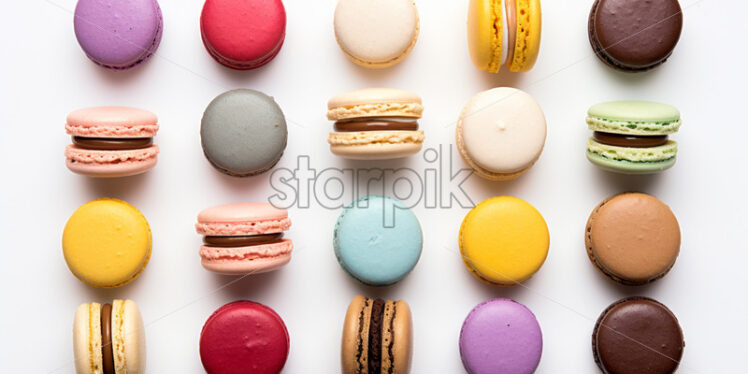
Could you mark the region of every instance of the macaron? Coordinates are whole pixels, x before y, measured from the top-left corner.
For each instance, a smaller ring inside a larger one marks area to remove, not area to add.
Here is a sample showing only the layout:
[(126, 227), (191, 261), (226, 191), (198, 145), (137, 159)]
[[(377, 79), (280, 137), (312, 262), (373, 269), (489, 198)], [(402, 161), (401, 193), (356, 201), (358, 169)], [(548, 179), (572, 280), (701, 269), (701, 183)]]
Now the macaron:
[(334, 132), (329, 134), (328, 142), (333, 153), (342, 157), (351, 159), (374, 160), (399, 158), (416, 154), (421, 150), (425, 135), (424, 131), (419, 129), (418, 119), (422, 117), (423, 109), (422, 100), (418, 95), (404, 90), (383, 88), (369, 88), (344, 93), (331, 98), (328, 103), (327, 119), (335, 121)]
[(133, 0), (123, 1), (101, 0), (78, 0), (74, 15), (74, 28), (76, 37), (85, 54), (95, 63), (106, 68), (116, 70), (126, 70), (139, 65), (148, 60), (156, 51), (161, 41), (163, 32), (163, 20), (161, 10), (156, 0)]
[(288, 132), (285, 117), (281, 109), (272, 97), (258, 91), (247, 89), (238, 89), (223, 93), (214, 99), (205, 110), (201, 124), (201, 144), (207, 160), (219, 171), (230, 176), (245, 177), (257, 175), (267, 171), (277, 164), (286, 148)]
[(280, 316), (272, 309), (259, 303), (248, 301), (237, 301), (225, 305), (216, 310), (208, 319), (204, 325), (200, 336), (199, 349), (202, 364), (207, 374), (229, 374), (240, 373), (277, 374), (281, 372), (288, 357), (290, 344), (289, 335), (285, 324)]
[(378, 69), (390, 67), (400, 62), (408, 55), (415, 45), (419, 36), (420, 26), (418, 11), (413, 0), (339, 0), (335, 10), (334, 19), (334, 27), (336, 39), (343, 52), (352, 62), (367, 68)]
[(609, 306), (598, 319), (592, 335), (592, 348), (595, 361), (603, 374), (671, 374), (676, 372), (682, 358), (685, 345), (682, 330), (676, 317), (666, 306), (653, 299), (642, 297), (629, 297), (618, 301)]
[(291, 221), (286, 210), (274, 208), (270, 203), (252, 202), (221, 205), (206, 209), (199, 213), (196, 228), (198, 234), (203, 235), (203, 244), (200, 249), (199, 253), (203, 267), (210, 271), (225, 274), (255, 274), (276, 270), (290, 261), (293, 244), (291, 240), (284, 238), (284, 232), (290, 228)]
[(501, 87), (479, 93), (472, 98), (464, 108), (457, 123), (456, 134), (457, 147), (463, 160), (479, 176), (489, 180), (498, 181), (515, 179), (529, 170), (539, 158), (544, 148), (547, 129), (546, 119), (543, 111), (539, 105), (529, 94), (513, 88)]
[(504, 64), (511, 72), (526, 72), (532, 69), (539, 54), (542, 26), (541, 5), (539, 0), (470, 0), (468, 6), (468, 44), (471, 58), (476, 68), (497, 74)]
[(144, 215), (130, 204), (116, 199), (105, 198), (91, 201), (78, 208), (68, 220), (63, 231), (62, 244), (64, 257), (71, 272), (81, 281), (92, 286), (102, 288), (112, 288), (124, 285), (138, 277), (148, 264), (152, 249), (152, 236), (150, 227)]
[(465, 217), (459, 230), (459, 247), (462, 258), (469, 271), (477, 278), (488, 284), (503, 286), (512, 286), (527, 280), (538, 271), (545, 261), (549, 250), (550, 239), (547, 225), (542, 215), (531, 205), (525, 201), (514, 197), (502, 196), (488, 199), (475, 206)]
[(420, 258), (423, 242), (422, 230), (416, 215), (398, 200), (389, 197), (375, 196), (367, 196), (356, 201), (346, 207), (339, 217), (335, 226), (333, 244), (336, 257), (341, 266), (349, 275), (365, 285), (374, 286), (386, 286), (398, 282), (411, 272)]
[(286, 32), (286, 14), (284, 6), (281, 0), (205, 0), (200, 20), (201, 33), (204, 46), (212, 57), (221, 64), (232, 69), (247, 70), (258, 68), (266, 64), (276, 57), (284, 43)]
[(530, 374), (534, 373), (541, 359), (543, 344), (541, 328), (534, 314), (525, 306), (513, 300), (501, 298), (497, 298), (483, 302), (477, 306), (469, 313), (462, 326), (459, 339), (459, 349), (463, 365), (468, 374)]
[(110, 304), (102, 305), (98, 303), (83, 304), (78, 307), (75, 314), (73, 328), (73, 345), (76, 374), (82, 374), (145, 374), (146, 364), (145, 330), (141, 314), (135, 302), (128, 300), (115, 300)]
[(680, 111), (672, 106), (655, 102), (637, 101), (617, 101), (598, 104), (589, 109), (586, 121), (589, 128), (595, 132), (587, 144), (587, 158), (594, 164), (608, 171), (626, 174), (648, 174), (670, 169), (675, 163), (678, 149), (676, 141), (669, 140), (669, 135), (678, 131), (681, 125)]
[(613, 196), (600, 203), (590, 215), (585, 232), (585, 242), (588, 255), (594, 266), (609, 278), (621, 284), (635, 286), (648, 284), (665, 276), (674, 265), (680, 252), (681, 232), (677, 219), (668, 206), (653, 196), (635, 192), (630, 192)]
[(342, 338), (341, 361), (343, 374), (405, 374), (410, 373), (413, 347), (413, 331), (411, 311), (407, 303), (403, 300), (398, 301), (368, 298), (358, 294), (351, 302), (346, 313)]
[(683, 24), (682, 11), (678, 0), (595, 0), (589, 16), (588, 29), (589, 39), (593, 49), (600, 60), (612, 68), (626, 72), (643, 72), (654, 68), (662, 64), (670, 57), (680, 38)]
[(81, 109), (74, 111), (67, 116), (65, 128), (68, 135), (72, 136), (72, 144), (67, 146), (65, 150), (66, 165), (71, 171), (84, 176), (106, 178), (131, 176), (143, 173), (155, 167), (160, 148), (152, 142), (159, 128), (157, 116), (152, 113), (142, 109), (112, 106)]

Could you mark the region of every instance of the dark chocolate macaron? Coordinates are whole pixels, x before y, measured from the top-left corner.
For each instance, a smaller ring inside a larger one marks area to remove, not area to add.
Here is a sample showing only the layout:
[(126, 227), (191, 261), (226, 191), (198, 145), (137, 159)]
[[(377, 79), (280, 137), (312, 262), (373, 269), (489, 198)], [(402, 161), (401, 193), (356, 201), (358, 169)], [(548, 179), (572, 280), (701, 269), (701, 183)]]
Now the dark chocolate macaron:
[(588, 29), (590, 41), (595, 52), (600, 59), (613, 68), (628, 72), (642, 72), (657, 67), (669, 58), (679, 40), (683, 22), (682, 10), (677, 0), (596, 0), (590, 13)]
[(668, 206), (653, 196), (641, 193), (629, 192), (610, 197), (599, 204), (590, 215), (585, 232), (585, 241), (588, 255), (593, 264), (604, 274), (611, 279), (621, 284), (634, 286), (648, 284), (666, 275), (675, 263), (680, 251), (681, 233), (677, 219)]
[(652, 299), (641, 297), (630, 297), (618, 301), (609, 306), (600, 316), (595, 326), (592, 336), (592, 345), (594, 360), (604, 374), (671, 374), (677, 370), (682, 357), (685, 344), (682, 330), (675, 315), (664, 305)]

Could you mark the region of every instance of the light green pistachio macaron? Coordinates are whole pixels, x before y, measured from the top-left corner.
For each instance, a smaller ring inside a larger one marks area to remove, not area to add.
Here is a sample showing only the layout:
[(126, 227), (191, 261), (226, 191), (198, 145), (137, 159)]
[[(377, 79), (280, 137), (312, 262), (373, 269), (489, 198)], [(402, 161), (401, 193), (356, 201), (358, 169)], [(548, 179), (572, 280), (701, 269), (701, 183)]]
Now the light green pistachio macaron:
[(669, 135), (677, 132), (681, 125), (680, 111), (672, 106), (660, 103), (641, 101), (618, 101), (598, 104), (589, 109), (586, 121), (589, 128), (595, 132), (587, 144), (587, 157), (593, 164), (610, 171), (627, 174), (649, 174), (668, 169), (675, 164), (678, 147), (676, 142), (668, 139)]

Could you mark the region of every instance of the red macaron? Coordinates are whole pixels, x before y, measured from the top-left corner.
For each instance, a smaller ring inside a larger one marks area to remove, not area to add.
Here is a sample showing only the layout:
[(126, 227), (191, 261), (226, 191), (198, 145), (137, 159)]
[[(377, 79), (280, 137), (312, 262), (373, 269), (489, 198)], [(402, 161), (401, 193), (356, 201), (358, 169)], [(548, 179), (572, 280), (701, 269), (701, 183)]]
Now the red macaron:
[(200, 339), (200, 355), (203, 366), (208, 374), (241, 374), (245, 373), (266, 374), (275, 374), (280, 373), (284, 366), (289, 352), (290, 341), (287, 329), (282, 319), (275, 311), (264, 305), (249, 301), (237, 301), (222, 306), (211, 315), (203, 327)]
[(211, 56), (218, 62), (227, 67), (239, 70), (248, 70), (260, 67), (271, 61), (279, 52), (285, 39), (286, 27), (286, 14), (284, 6), (281, 0), (207, 0), (204, 5), (201, 17), (201, 31), (204, 44)]

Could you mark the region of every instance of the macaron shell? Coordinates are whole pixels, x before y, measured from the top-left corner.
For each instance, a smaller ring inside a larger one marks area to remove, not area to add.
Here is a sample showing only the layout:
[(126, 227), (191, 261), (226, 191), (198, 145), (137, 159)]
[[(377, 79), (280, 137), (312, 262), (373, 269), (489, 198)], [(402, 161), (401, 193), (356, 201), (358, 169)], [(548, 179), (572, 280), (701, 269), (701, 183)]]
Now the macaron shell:
[(348, 92), (341, 94), (335, 96), (328, 101), (328, 109), (327, 118), (332, 121), (355, 118), (376, 117), (399, 117), (420, 118), (423, 111), (422, 99), (417, 94), (403, 90), (387, 88), (368, 88)]
[(258, 274), (275, 270), (288, 263), (291, 259), (291, 253), (293, 249), (293, 242), (289, 239), (284, 239), (277, 243), (235, 248), (223, 248), (206, 246), (202, 246), (199, 253), (202, 259), (201, 262), (203, 267), (207, 270), (218, 273), (231, 275)]
[(101, 374), (103, 369), (102, 350), (101, 317), (101, 305), (97, 303), (83, 304), (78, 307), (75, 314), (73, 326), (73, 348), (76, 373), (81, 374)]
[(420, 23), (417, 9), (413, 0), (379, 0), (375, 2), (367, 0), (339, 0), (335, 10), (334, 23), (336, 39), (344, 53), (350, 60), (361, 66), (369, 68), (384, 68), (392, 66), (400, 62), (407, 56), (416, 44), (420, 30)]
[[(413, 346), (413, 325), (411, 311), (409, 306), (404, 300), (394, 302), (394, 308), (391, 315), (388, 313), (385, 314), (385, 322), (392, 318), (392, 330), (384, 335), (386, 336), (391, 335), (394, 342), (391, 354), (391, 357), (389, 352), (384, 352), (383, 357), (382, 372), (390, 372), (386, 370), (392, 367), (392, 374), (406, 374), (410, 372), (412, 362)], [(391, 360), (385, 360), (385, 357), (390, 357)]]
[(423, 241), (421, 228), (416, 216), (400, 202), (392, 198), (377, 196), (368, 196), (357, 201), (346, 207), (339, 217), (335, 227), (333, 243), (336, 257), (342, 268), (351, 276), (364, 284), (374, 286), (384, 286), (396, 283), (412, 271), (420, 258)]
[(349, 159), (358, 160), (381, 160), (403, 158), (416, 154), (422, 150), (422, 143), (405, 143), (380, 143), (356, 145), (331, 145), (330, 149), (333, 154)]
[(622, 160), (618, 160), (607, 158), (595, 153), (587, 152), (586, 154), (589, 161), (595, 165), (607, 171), (623, 174), (636, 175), (643, 175), (657, 173), (671, 168), (675, 165), (676, 161), (675, 157), (659, 162), (634, 162)]
[(161, 41), (163, 30), (163, 20), (161, 10), (156, 0), (132, 0), (128, 1), (110, 0), (79, 0), (76, 7), (74, 21), (74, 27), (76, 36), (80, 45), (88, 57), (97, 64), (110, 69), (121, 70), (132, 68), (147, 60), (157, 49)]
[(210, 103), (203, 116), (201, 126), (201, 141), (203, 150), (207, 159), (216, 169), (230, 176), (245, 177), (260, 174), (269, 170), (279, 161), (286, 147), (288, 134), (285, 117), (281, 109), (273, 98), (257, 91), (245, 89), (238, 89), (221, 94)]
[(471, 59), (476, 68), (494, 73), (498, 72), (502, 63), (503, 37), (499, 37), (504, 33), (503, 9), (501, 0), (470, 0), (468, 7), (468, 18), (467, 23), (468, 43)]
[(67, 116), (65, 129), (68, 134), (74, 136), (105, 138), (138, 138), (155, 137), (159, 128), (157, 116), (151, 112), (137, 108), (113, 106), (87, 108), (74, 111)]
[(547, 224), (540, 213), (532, 205), (518, 198), (503, 196), (489, 199), (479, 204), (467, 214), (461, 226), (459, 236), (459, 245), (463, 260), (470, 271), (479, 279), (489, 284), (511, 286), (528, 279), (539, 270), (547, 257), (550, 240)]
[(547, 128), (545, 116), (539, 105), (528, 93), (512, 88), (503, 87), (481, 92), (474, 96), (464, 108), (457, 125), (456, 137), (458, 148), (463, 159), (469, 165), (481, 176), (486, 176), (490, 179), (500, 180), (519, 175), (528, 169), (536, 162), (543, 150), (545, 143)]
[(641, 148), (613, 146), (601, 143), (591, 138), (588, 140), (587, 149), (588, 153), (593, 153), (609, 159), (629, 161), (635, 163), (661, 162), (675, 158), (677, 154), (678, 147), (675, 141), (669, 140), (666, 144), (655, 147)]
[(95, 287), (108, 288), (121, 286), (128, 283), (137, 277), (147, 265), (151, 254), (152, 240), (150, 227), (144, 216), (137, 209), (123, 201), (114, 199), (100, 199), (84, 204), (70, 217), (63, 232), (62, 243), (64, 256), (71, 272), (83, 282)]
[(287, 210), (275, 208), (270, 203), (256, 202), (242, 202), (217, 206), (206, 209), (199, 213), (196, 228), (198, 234), (212, 236), (233, 236), (256, 235), (284, 232), (289, 229), (291, 225)]
[(540, 0), (504, 0), (507, 1), (516, 1), (516, 10), (517, 25), (516, 37), (513, 60), (509, 62), (510, 71), (515, 72), (521, 71), (524, 72), (530, 71), (534, 66), (537, 60), (539, 54), (542, 28), (542, 20)]
[(65, 150), (66, 164), (69, 170), (85, 176), (97, 178), (114, 178), (132, 176), (144, 173), (154, 168), (158, 162), (159, 147), (155, 145), (143, 149), (133, 150), (111, 151), (88, 150), (72, 145), (68, 145)]
[(138, 307), (132, 300), (114, 300), (112, 312), (112, 323), (113, 329), (112, 336), (114, 349), (115, 367), (118, 373), (139, 374), (145, 373), (146, 365), (145, 329), (143, 319)]
[[(369, 326), (372, 308), (366, 297), (358, 295), (353, 299), (348, 308), (345, 316), (341, 347), (341, 367), (344, 374), (360, 372), (358, 356), (366, 369), (368, 360), (368, 342)], [(359, 346), (361, 346), (361, 351), (359, 352)]]
[(512, 300), (506, 299), (493, 299), (480, 304), (471, 311), (465, 320), (461, 329), (459, 343), (461, 359), (466, 370), (469, 374), (494, 374), (498, 373), (529, 374), (534, 373), (540, 361), (542, 353), (542, 333), (539, 325), (533, 313), (525, 306)]
[(259, 68), (269, 62), (279, 53), (285, 39), (287, 18), (282, 0), (207, 0), (204, 5), (200, 20), (202, 37), (205, 47), (215, 60), (225, 66), (235, 69), (243, 70)]
[(200, 338), (200, 356), (205, 371), (209, 374), (238, 374), (242, 373), (271, 374), (276, 374), (281, 372), (285, 364), (289, 351), (289, 336), (285, 324), (279, 315), (267, 306), (249, 301), (237, 301), (223, 306), (214, 312), (207, 320), (202, 330)]
[(590, 214), (585, 233), (585, 240), (588, 255), (595, 266), (608, 277), (620, 283), (628, 285), (640, 285), (649, 283), (662, 277), (672, 268), (680, 252), (681, 234), (677, 219), (668, 206), (653, 196), (640, 193), (623, 193), (605, 200)]

